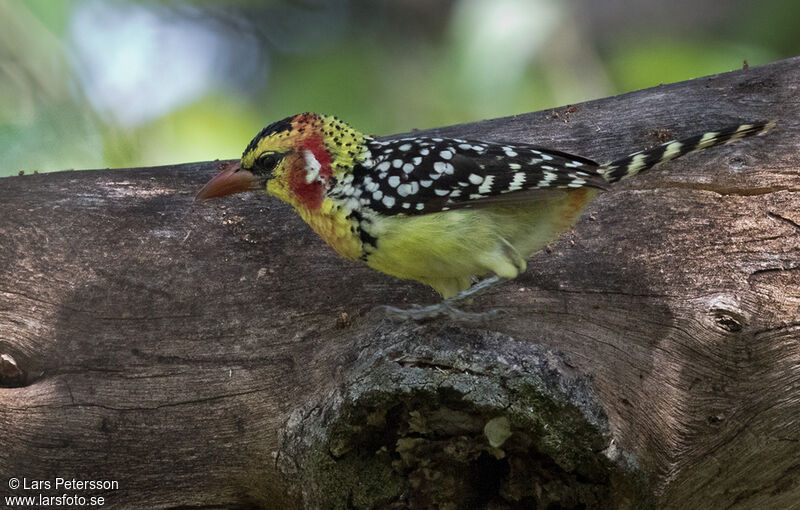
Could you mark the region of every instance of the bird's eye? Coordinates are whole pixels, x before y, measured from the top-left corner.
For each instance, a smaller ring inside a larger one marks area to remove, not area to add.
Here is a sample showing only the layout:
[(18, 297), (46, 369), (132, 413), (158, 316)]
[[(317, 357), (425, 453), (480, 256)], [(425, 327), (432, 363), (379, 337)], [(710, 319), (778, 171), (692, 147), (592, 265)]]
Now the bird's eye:
[(254, 165), (255, 169), (260, 171), (262, 173), (267, 173), (272, 171), (275, 167), (283, 155), (278, 153), (272, 152), (264, 152), (257, 158)]

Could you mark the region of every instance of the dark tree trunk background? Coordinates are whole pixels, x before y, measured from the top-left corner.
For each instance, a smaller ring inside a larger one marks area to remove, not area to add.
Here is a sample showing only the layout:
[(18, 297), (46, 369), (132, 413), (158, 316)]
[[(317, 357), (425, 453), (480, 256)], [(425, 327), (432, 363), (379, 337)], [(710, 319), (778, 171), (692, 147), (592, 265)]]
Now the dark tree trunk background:
[[(340, 259), (287, 207), (266, 196), (244, 195), (198, 204), (193, 196), (218, 168), (217, 162), (139, 169), (68, 172), (0, 178), (0, 495), (70, 494), (104, 497), (108, 508), (666, 508), (790, 509), (800, 499), (800, 60), (794, 59), (553, 110), (427, 131), (457, 137), (531, 142), (605, 161), (664, 141), (745, 121), (778, 119), (771, 134), (687, 157), (616, 186), (598, 198), (573, 230), (530, 260), (527, 273), (476, 300), (473, 310), (501, 309), (506, 314), (479, 324), (390, 322), (371, 309), (380, 304), (430, 303), (438, 298), (428, 289)], [(118, 490), (11, 490), (10, 477), (28, 480), (86, 479), (119, 481)]]

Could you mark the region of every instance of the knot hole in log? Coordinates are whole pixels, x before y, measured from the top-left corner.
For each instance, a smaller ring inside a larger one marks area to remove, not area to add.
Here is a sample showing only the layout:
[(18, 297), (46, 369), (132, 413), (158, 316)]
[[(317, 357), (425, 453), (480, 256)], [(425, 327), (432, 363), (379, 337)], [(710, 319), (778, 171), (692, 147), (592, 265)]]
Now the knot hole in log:
[(516, 343), (513, 338), (497, 333), (428, 326), (391, 326), (387, 322), (363, 334), (358, 343), (363, 349), (352, 367), (342, 372), (349, 374), (338, 387), (292, 413), (281, 434), (281, 448), (275, 458), (293, 496), (302, 498), (307, 508), (624, 508), (634, 501), (643, 502), (644, 485), (632, 457), (618, 450), (612, 443), (606, 414), (595, 400), (591, 379), (572, 370), (562, 355), (536, 345)]

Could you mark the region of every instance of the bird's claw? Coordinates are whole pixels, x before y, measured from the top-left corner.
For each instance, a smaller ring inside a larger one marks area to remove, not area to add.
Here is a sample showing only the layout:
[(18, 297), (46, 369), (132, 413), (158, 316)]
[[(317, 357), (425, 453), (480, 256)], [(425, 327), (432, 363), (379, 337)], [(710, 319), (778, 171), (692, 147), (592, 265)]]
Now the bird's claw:
[(437, 304), (428, 306), (414, 305), (407, 309), (403, 309), (391, 306), (384, 306), (380, 307), (388, 318), (402, 320), (413, 320), (419, 322), (423, 322), (441, 318), (447, 318), (459, 321), (480, 321), (492, 318), (502, 313), (502, 310), (496, 309), (485, 312), (466, 312), (456, 308), (455, 304), (445, 301)]

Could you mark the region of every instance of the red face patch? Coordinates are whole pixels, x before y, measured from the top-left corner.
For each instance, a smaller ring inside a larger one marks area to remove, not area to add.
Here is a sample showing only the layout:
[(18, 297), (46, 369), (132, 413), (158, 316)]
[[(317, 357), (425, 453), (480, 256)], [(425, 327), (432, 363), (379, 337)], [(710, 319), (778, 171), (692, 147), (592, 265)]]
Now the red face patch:
[(326, 183), (329, 181), (332, 175), (331, 164), (332, 159), (330, 153), (326, 150), (321, 137), (317, 136), (313, 136), (305, 139), (303, 145), (303, 149), (311, 152), (319, 163), (321, 167), (320, 171), (320, 175)]
[[(304, 140), (300, 152), (292, 163), (288, 178), (289, 188), (300, 203), (310, 210), (318, 209), (323, 201), (324, 187), (330, 180), (332, 176), (331, 164), (332, 158), (324, 146), (321, 137), (315, 136)], [(320, 165), (319, 175), (309, 183), (307, 180), (306, 163), (303, 153), (307, 149)]]

